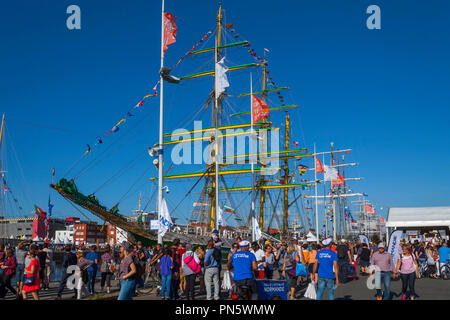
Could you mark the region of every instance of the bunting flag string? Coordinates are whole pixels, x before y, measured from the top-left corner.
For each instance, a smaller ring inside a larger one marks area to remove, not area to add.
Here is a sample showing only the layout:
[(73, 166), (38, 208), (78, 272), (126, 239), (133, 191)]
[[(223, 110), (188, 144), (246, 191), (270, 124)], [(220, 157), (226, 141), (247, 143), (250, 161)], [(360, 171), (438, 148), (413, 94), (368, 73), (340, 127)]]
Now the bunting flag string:
[[(139, 108), (142, 108), (145, 102), (148, 98), (157, 97), (158, 95), (158, 87), (160, 84), (160, 78), (151, 90), (149, 94), (145, 95), (142, 99), (140, 99), (138, 103), (126, 112), (125, 116), (114, 126), (107, 133), (102, 136), (98, 137), (96, 143), (93, 145), (87, 144), (87, 149), (84, 154), (85, 155), (91, 154), (94, 148), (103, 143), (103, 138), (104, 138), (112, 133), (117, 133), (120, 129), (120, 125), (126, 122), (126, 119), (135, 116), (132, 111)], [(175, 69), (178, 65), (196, 49), (203, 42), (212, 34), (212, 31), (208, 31), (201, 39), (196, 42), (192, 48), (188, 51), (179, 59), (177, 63), (172, 66), (171, 70)]]
[[(258, 63), (263, 64), (265, 64), (266, 68), (266, 74), (269, 75), (271, 70), (267, 70), (268, 65), (267, 61), (257, 54), (255, 50), (252, 48), (250, 43), (247, 44), (243, 46), (249, 49), (247, 49), (247, 50), (252, 58)], [(276, 92), (282, 106), (286, 106), (285, 105), (284, 97), (283, 97), (280, 92)], [(274, 87), (276, 87), (276, 85), (272, 77), (269, 76), (268, 79), (269, 79), (269, 83)], [(231, 29), (228, 26), (227, 28), (233, 35), (236, 31), (235, 29)], [(264, 49), (264, 50), (267, 54), (271, 51), (265, 48)], [(236, 38), (239, 38), (239, 34), (237, 34), (233, 36)], [(232, 26), (234, 25), (230, 24), (228, 24)]]

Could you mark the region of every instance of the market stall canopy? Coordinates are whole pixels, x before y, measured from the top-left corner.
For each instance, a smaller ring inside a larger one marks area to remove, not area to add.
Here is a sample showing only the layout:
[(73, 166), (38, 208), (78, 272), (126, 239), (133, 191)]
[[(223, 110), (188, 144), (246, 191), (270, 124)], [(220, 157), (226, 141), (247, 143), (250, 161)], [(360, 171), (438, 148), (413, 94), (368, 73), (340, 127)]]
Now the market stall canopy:
[(423, 207), (401, 208), (393, 208), (389, 208), (389, 210), (386, 225), (386, 227), (395, 227), (399, 228), (404, 227), (429, 227), (450, 226), (450, 207)]

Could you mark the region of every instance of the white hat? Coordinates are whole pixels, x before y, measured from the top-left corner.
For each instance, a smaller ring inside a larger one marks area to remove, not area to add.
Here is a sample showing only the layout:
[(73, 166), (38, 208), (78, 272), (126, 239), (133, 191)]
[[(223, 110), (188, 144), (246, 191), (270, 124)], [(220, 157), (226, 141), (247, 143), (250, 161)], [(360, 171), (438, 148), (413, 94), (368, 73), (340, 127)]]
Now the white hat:
[(239, 243), (240, 247), (246, 247), (250, 245), (250, 242), (246, 240), (244, 240)]
[(328, 246), (330, 243), (331, 245), (332, 239), (333, 238), (327, 238), (323, 240), (322, 243), (324, 246)]
[(347, 241), (344, 239), (339, 240), (344, 243), (345, 242)]
[(385, 248), (384, 244), (385, 243), (381, 242), (378, 244), (378, 248)]

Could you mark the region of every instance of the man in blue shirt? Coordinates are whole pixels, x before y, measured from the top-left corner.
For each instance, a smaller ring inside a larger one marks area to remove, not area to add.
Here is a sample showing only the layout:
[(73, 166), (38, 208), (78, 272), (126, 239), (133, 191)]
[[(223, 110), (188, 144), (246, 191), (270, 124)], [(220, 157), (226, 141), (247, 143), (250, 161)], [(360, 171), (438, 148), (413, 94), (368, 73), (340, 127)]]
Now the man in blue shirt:
[(438, 251), (440, 265), (450, 262), (450, 249), (448, 246), (447, 242), (444, 241)]
[(89, 260), (93, 261), (93, 264), (87, 269), (88, 275), (88, 280), (87, 287), (91, 295), (95, 293), (94, 289), (96, 276), (97, 274), (98, 255), (95, 251), (97, 246), (93, 245), (90, 248), (90, 252), (86, 254), (86, 259)]
[(338, 257), (336, 253), (330, 249), (332, 240), (331, 238), (323, 239), (322, 243), (324, 247), (323, 249), (317, 252), (314, 266), (313, 273), (316, 273), (318, 269), (318, 283), (317, 300), (321, 300), (326, 286), (328, 292), (329, 300), (334, 300), (335, 280), (336, 282), (336, 288), (339, 284), (339, 279), (338, 274), (339, 270), (338, 265)]
[(233, 279), (235, 282), (237, 287), (247, 286), (252, 293), (252, 300), (256, 300), (257, 291), (256, 282), (253, 271), (257, 269), (256, 257), (253, 253), (248, 251), (249, 249), (250, 242), (246, 241), (242, 241), (239, 243), (240, 247), (240, 251), (236, 251), (230, 258), (227, 264), (228, 271), (234, 268), (234, 275)]
[(212, 300), (211, 291), (211, 285), (214, 284), (214, 300), (219, 300), (220, 289), (219, 284), (219, 263), (215, 256), (214, 251), (219, 249), (215, 248), (214, 240), (210, 239), (207, 244), (208, 249), (207, 249), (204, 260), (205, 268), (205, 276), (204, 276), (207, 294), (207, 300)]

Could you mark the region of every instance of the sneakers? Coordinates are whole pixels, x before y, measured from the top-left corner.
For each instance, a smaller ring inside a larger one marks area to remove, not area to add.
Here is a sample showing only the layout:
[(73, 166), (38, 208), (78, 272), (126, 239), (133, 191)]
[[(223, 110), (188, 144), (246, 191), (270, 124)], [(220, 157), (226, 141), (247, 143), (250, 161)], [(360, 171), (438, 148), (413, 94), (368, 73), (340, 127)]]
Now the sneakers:
[(406, 295), (402, 295), (402, 300), (406, 300)]
[(382, 300), (382, 297), (381, 296), (377, 296), (377, 300)]

